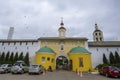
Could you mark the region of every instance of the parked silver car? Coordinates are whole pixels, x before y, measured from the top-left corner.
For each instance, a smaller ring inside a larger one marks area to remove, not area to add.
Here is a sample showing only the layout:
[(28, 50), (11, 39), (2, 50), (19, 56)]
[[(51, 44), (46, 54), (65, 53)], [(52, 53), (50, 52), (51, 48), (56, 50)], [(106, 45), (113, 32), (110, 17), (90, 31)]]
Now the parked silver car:
[(12, 66), (11, 71), (11, 73), (14, 74), (19, 73), (24, 74), (22, 73), (28, 72), (28, 66), (22, 61), (18, 61)]
[(44, 67), (40, 65), (33, 64), (29, 66), (29, 74), (38, 74), (43, 73), (44, 69)]
[(11, 69), (12, 65), (10, 64), (2, 64), (0, 67), (0, 73), (7, 73), (11, 71)]

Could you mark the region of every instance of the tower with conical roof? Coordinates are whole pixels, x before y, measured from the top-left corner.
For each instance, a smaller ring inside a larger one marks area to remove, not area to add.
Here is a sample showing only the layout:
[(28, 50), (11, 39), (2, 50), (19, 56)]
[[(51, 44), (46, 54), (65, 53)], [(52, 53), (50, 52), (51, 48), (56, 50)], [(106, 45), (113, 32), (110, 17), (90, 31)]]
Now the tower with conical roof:
[(59, 33), (59, 38), (65, 38), (66, 34), (66, 28), (64, 27), (63, 18), (61, 18), (60, 28), (58, 29)]
[(103, 41), (104, 40), (103, 36), (103, 32), (102, 31), (98, 29), (98, 26), (96, 22), (95, 24), (95, 31), (93, 33), (93, 37), (94, 41), (97, 41), (95, 42), (99, 41)]

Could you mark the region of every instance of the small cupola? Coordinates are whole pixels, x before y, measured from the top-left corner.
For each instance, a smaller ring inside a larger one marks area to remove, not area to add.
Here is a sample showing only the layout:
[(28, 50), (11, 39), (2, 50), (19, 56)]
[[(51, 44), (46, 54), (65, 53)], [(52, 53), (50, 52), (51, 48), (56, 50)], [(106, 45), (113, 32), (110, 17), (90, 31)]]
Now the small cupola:
[(66, 28), (64, 27), (63, 18), (61, 18), (60, 28), (58, 29), (59, 33), (59, 38), (65, 38), (65, 37), (66, 33), (65, 35), (66, 31)]
[(103, 41), (103, 33), (98, 27), (97, 23), (95, 23), (95, 29), (93, 33), (93, 37), (94, 41)]

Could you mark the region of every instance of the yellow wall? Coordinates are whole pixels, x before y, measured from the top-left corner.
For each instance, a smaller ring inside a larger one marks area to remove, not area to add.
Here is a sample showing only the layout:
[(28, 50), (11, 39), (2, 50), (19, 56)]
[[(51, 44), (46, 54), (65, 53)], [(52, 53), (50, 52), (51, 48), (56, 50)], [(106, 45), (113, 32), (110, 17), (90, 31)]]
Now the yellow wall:
[[(50, 65), (54, 71), (56, 69), (55, 64), (55, 54), (45, 53), (38, 53), (36, 54), (35, 63), (38, 64), (39, 64), (45, 67), (46, 71), (49, 67)], [(42, 62), (42, 57), (45, 57), (45, 62)], [(47, 59), (49, 56), (50, 60), (48, 61)]]
[[(82, 53), (84, 54), (78, 53), (79, 54), (76, 53), (72, 53), (74, 54), (69, 54), (69, 59), (72, 60), (72, 70), (75, 71), (76, 71), (76, 69), (80, 71), (88, 71), (92, 69), (91, 59), (91, 55), (89, 54)], [(79, 63), (79, 58), (83, 58), (83, 65), (85, 66), (81, 67), (79, 65), (80, 61)]]
[[(73, 71), (76, 71), (76, 69), (81, 69), (83, 71), (89, 71), (87, 70), (92, 69), (91, 64), (91, 56), (90, 54), (86, 54), (82, 53), (84, 54), (77, 53), (79, 54), (76, 54), (72, 53), (74, 54), (69, 54), (69, 57), (67, 53), (69, 53), (70, 50), (75, 47), (80, 46), (85, 48), (86, 46), (86, 44), (87, 40), (70, 39), (47, 39), (49, 40), (45, 39), (41, 39), (43, 40), (40, 40), (40, 47), (42, 47), (46, 46), (51, 48), (56, 53), (56, 57), (55, 55), (51, 55), (42, 53), (43, 54), (37, 54), (36, 57), (36, 64), (42, 64), (47, 70), (49, 66), (52, 65), (52, 68), (55, 70), (56, 69), (55, 64), (56, 66), (55, 62), (56, 63), (55, 59), (59, 56), (61, 56), (58, 54), (60, 54), (66, 57), (67, 55), (68, 60), (72, 60), (73, 62), (71, 63), (73, 63), (72, 67), (73, 65)], [(54, 58), (54, 63), (50, 63), (49, 61), (45, 61), (45, 63), (42, 63), (41, 60), (42, 56)], [(79, 67), (79, 57), (83, 57), (83, 59), (84, 67), (82, 68)], [(64, 48), (63, 52), (62, 50), (61, 52), (61, 42), (63, 42)]]
[(63, 53), (66, 54), (73, 48), (78, 46), (85, 47), (86, 45), (85, 46), (86, 39), (85, 41), (83, 40), (84, 41), (76, 40), (41, 40), (40, 48), (41, 47), (47, 46), (54, 50), (56, 54), (57, 54), (61, 53), (60, 48), (61, 50), (61, 45), (60, 45), (62, 41), (64, 44), (64, 48)]

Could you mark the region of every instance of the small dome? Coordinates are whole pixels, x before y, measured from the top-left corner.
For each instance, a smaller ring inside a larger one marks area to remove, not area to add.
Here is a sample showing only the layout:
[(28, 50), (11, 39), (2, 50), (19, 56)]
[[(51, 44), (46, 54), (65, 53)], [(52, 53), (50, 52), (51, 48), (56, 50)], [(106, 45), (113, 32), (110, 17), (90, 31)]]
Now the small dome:
[(66, 30), (66, 28), (65, 27), (61, 27), (57, 30), (63, 29)]
[(55, 53), (52, 49), (46, 46), (41, 48), (35, 53), (40, 53), (44, 52), (51, 53)]
[(79, 47), (72, 48), (69, 53), (91, 53), (89, 51), (82, 47), (78, 46)]
[(96, 30), (93, 32), (103, 32), (100, 30)]
[(102, 31), (98, 29), (98, 26), (96, 22), (95, 24), (95, 31), (93, 32), (102, 32)]

